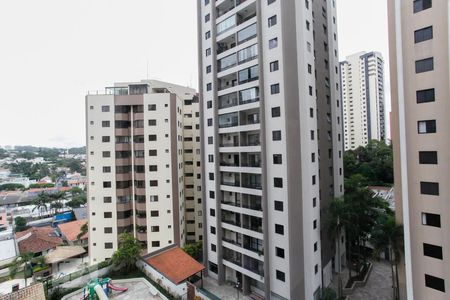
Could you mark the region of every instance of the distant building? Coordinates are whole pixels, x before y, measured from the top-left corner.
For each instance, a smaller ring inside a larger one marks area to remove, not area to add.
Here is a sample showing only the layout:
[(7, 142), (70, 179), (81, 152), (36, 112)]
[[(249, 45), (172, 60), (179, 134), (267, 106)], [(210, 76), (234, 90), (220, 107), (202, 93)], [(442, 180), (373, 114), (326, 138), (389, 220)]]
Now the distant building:
[(343, 112), (344, 122), (344, 140), (345, 150), (354, 149), (358, 147), (367, 145), (370, 140), (386, 141), (386, 135), (385, 108), (384, 83), (384, 61), (380, 53), (376, 52), (360, 52), (347, 57), (346, 60), (340, 63), (342, 87)]
[(376, 186), (371, 186), (367, 187), (373, 192), (374, 192), (374, 196), (380, 197), (388, 203), (390, 208), (394, 211), (395, 211), (395, 200), (394, 187)]

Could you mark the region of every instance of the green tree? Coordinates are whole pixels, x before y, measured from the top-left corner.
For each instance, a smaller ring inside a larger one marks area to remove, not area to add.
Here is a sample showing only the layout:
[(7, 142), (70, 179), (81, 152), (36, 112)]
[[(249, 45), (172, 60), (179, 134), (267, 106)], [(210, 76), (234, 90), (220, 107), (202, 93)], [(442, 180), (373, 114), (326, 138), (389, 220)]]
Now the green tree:
[(28, 229), (27, 222), (25, 218), (19, 216), (14, 219), (15, 225), (15, 230), (16, 232), (20, 232), (25, 230)]
[(25, 252), (15, 259), (9, 269), (10, 273), (10, 276), (13, 280), (17, 274), (19, 270), (19, 268), (23, 265), (24, 270), (25, 288), (27, 285), (27, 278), (31, 276), (33, 272), (31, 264), (34, 256), (35, 255), (31, 252)]
[(37, 199), (36, 197), (33, 201), (34, 209), (33, 207), (32, 211), (38, 210), (39, 213), (40, 211), (41, 213), (42, 209), (46, 211), (44, 212), (48, 212), (48, 210), (47, 203), (48, 205), (51, 201), (51, 199), (47, 193), (42, 192), (38, 194)]
[(8, 184), (4, 184), (0, 185), (0, 191), (9, 191), (24, 190), (25, 188), (22, 184), (10, 183), (6, 183)]
[(388, 211), (388, 213), (380, 215), (375, 226), (371, 236), (371, 242), (374, 247), (374, 256), (378, 258), (381, 252), (385, 252), (387, 254), (391, 267), (393, 293), (393, 299), (396, 300), (400, 299), (399, 290), (398, 265), (400, 262), (401, 256), (404, 250), (403, 239), (403, 226), (396, 223), (394, 214), (392, 211)]
[(55, 213), (57, 213), (64, 207), (63, 200), (67, 199), (66, 198), (66, 194), (67, 193), (58, 191), (58, 192), (51, 194), (49, 194), (51, 201), (50, 208), (55, 210)]
[(81, 226), (80, 231), (80, 232), (77, 236), (77, 240), (80, 241), (83, 236), (88, 232), (88, 224), (87, 222)]
[(200, 242), (185, 244), (184, 247), (182, 249), (189, 255), (198, 261), (201, 257), (203, 249), (203, 245), (201, 241), (198, 241)]
[(112, 263), (116, 266), (120, 268), (124, 269), (124, 271), (129, 272), (135, 268), (135, 265), (140, 253), (141, 249), (141, 245), (139, 241), (130, 234), (125, 232), (119, 236), (119, 241), (118, 250), (113, 254), (112, 259)]

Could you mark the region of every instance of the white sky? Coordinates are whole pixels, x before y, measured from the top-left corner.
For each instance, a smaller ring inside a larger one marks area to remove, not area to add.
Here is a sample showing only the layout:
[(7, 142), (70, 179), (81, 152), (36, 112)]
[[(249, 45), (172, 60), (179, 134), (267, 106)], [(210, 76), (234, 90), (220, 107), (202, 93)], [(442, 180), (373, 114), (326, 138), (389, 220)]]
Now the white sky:
[[(70, 1), (54, 0), (0, 0), (0, 80), (1, 84), (0, 103), (0, 145), (29, 145), (65, 147), (85, 145), (84, 98), (88, 90), (101, 90), (115, 82), (140, 80), (147, 77), (147, 63), (149, 67), (149, 77), (185, 85), (197, 87), (197, 41), (196, 0), (74, 0)], [(364, 50), (382, 52), (386, 60), (388, 52), (387, 40), (386, 1), (376, 0), (337, 0), (340, 57)]]

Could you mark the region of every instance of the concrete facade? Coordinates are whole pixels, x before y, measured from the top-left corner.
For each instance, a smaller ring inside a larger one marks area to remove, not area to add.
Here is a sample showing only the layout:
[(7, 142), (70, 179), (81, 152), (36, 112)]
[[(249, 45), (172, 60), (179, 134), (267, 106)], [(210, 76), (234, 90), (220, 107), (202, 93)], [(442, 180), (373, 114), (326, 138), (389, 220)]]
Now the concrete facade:
[[(342, 194), (342, 122), (337, 53), (336, 16), (335, 1), (239, 1), (203, 1), (198, 1), (198, 15), (200, 94), (200, 104), (202, 112), (203, 188), (205, 231), (204, 256), (209, 276), (217, 280), (219, 284), (238, 283), (244, 294), (255, 293), (267, 299), (318, 299), (321, 287), (328, 285), (333, 267), (334, 242), (326, 242), (326, 249), (321, 248), (321, 202)], [(324, 32), (320, 35), (321, 47), (316, 46), (313, 33)], [(319, 164), (322, 156), (329, 157)]]
[(360, 52), (347, 57), (346, 60), (340, 63), (342, 86), (342, 91), (344, 122), (345, 150), (351, 149), (355, 149), (360, 146), (365, 146), (371, 140), (377, 140), (384, 141), (386, 138), (386, 133), (384, 87), (384, 61), (380, 52)]
[[(189, 183), (189, 187), (185, 189), (185, 182), (187, 168), (186, 161), (190, 165), (199, 160), (199, 147), (189, 143), (189, 148), (185, 153), (184, 146), (185, 123), (191, 124), (198, 117), (190, 117), (185, 122), (184, 111), (198, 101), (196, 90), (154, 80), (144, 80), (137, 83), (116, 83), (114, 87), (106, 88), (104, 93), (86, 96), (87, 144), (88, 201), (89, 215), (89, 246), (91, 263), (97, 263), (111, 257), (117, 247), (119, 234), (126, 231), (133, 234), (144, 246), (148, 253), (174, 243), (182, 246), (187, 241), (195, 241), (202, 238), (202, 225), (195, 216), (202, 214), (199, 205), (194, 206), (194, 212), (191, 216), (186, 213), (186, 191), (191, 194), (193, 190), (201, 190), (199, 180)], [(189, 229), (186, 225), (194, 222), (195, 228)], [(196, 201), (201, 203), (201, 197), (197, 194)], [(190, 233), (191, 238), (187, 238), (187, 229)]]
[(450, 120), (448, 116), (450, 112), (449, 69), (449, 1), (426, 0), (406, 1), (388, 1), (389, 33), (390, 49), (393, 135), (396, 214), (398, 222), (404, 226), (404, 239), (405, 249), (400, 268), (400, 299), (449, 299), (450, 269), (448, 258), (450, 254), (450, 208), (448, 204), (450, 181), (448, 174), (448, 167), (450, 163), (448, 152), (450, 142), (449, 137)]

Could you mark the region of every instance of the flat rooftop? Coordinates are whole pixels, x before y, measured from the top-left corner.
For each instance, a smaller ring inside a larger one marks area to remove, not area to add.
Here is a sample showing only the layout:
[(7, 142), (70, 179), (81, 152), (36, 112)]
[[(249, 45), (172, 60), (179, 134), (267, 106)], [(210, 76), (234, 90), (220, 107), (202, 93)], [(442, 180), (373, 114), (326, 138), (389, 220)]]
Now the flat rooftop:
[(15, 240), (13, 239), (7, 239), (9, 240), (4, 240), (0, 241), (0, 250), (1, 248), (0, 255), (0, 262), (4, 260), (10, 259), (16, 257), (17, 255), (17, 250), (15, 244)]
[[(133, 300), (143, 299), (156, 300), (168, 300), (165, 296), (161, 295), (159, 291), (152, 285), (148, 281), (143, 278), (137, 278), (133, 279), (113, 280), (111, 281), (115, 286), (128, 288), (128, 290), (124, 292), (114, 291), (108, 296), (108, 299)], [(82, 299), (83, 295), (83, 288), (62, 298), (62, 300), (78, 300)]]

